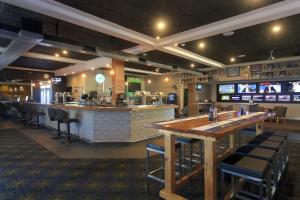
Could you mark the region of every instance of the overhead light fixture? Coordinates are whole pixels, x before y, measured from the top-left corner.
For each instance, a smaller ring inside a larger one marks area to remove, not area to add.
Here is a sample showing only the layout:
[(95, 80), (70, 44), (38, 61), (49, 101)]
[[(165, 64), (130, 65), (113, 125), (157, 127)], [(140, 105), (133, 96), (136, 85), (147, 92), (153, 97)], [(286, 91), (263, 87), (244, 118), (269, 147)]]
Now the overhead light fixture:
[(230, 60), (231, 62), (235, 62), (237, 60), (233, 57), (231, 57)]
[(67, 74), (64, 74), (64, 76), (67, 76)]
[(109, 65), (107, 62), (106, 67), (110, 67), (110, 63)]
[(193, 63), (189, 65), (191, 66), (190, 67), (194, 68), (195, 66), (195, 64)]
[(242, 58), (246, 56), (247, 55), (241, 54), (236, 57)]
[(166, 23), (162, 20), (161, 20), (157, 22), (156, 26), (157, 30), (161, 31), (165, 29), (166, 25)]
[(72, 72), (73, 76), (75, 73), (76, 72)]
[(40, 80), (39, 85), (43, 85), (43, 82), (41, 81)]
[(32, 83), (32, 87), (35, 87), (36, 86), (35, 83)]
[(272, 27), (272, 32), (277, 33), (281, 31), (281, 26), (277, 25), (276, 25)]
[(130, 60), (126, 59), (124, 60), (127, 62)]
[(113, 69), (111, 69), (110, 72), (111, 75), (114, 75), (115, 73)]
[(234, 31), (230, 31), (228, 32), (222, 33), (223, 37), (224, 35), (225, 37), (234, 35)]
[(59, 57), (60, 55), (57, 53), (55, 53), (55, 57)]
[(179, 45), (183, 47), (187, 44), (183, 43), (181, 44)]
[(86, 74), (84, 73), (82, 73), (81, 76), (82, 78), (86, 78)]
[(66, 55), (67, 53), (68, 55), (68, 51), (67, 50), (63, 50), (62, 53)]
[(169, 81), (169, 78), (167, 77), (166, 76), (164, 80), (167, 82)]
[(147, 56), (147, 53), (144, 53), (141, 55), (146, 56)]
[(179, 45), (176, 43), (173, 45), (176, 47)]
[(161, 38), (158, 36), (156, 36), (156, 39), (159, 40)]
[(125, 82), (125, 85), (128, 86), (128, 82)]
[(94, 66), (93, 68), (92, 66), (91, 70), (95, 70)]
[(199, 48), (202, 49), (205, 47), (205, 43), (204, 42), (200, 42), (198, 45)]
[(147, 83), (150, 84), (152, 82), (151, 79), (148, 79)]
[(51, 84), (51, 80), (48, 80), (48, 83)]
[(158, 72), (159, 72), (159, 68), (156, 68), (155, 71)]

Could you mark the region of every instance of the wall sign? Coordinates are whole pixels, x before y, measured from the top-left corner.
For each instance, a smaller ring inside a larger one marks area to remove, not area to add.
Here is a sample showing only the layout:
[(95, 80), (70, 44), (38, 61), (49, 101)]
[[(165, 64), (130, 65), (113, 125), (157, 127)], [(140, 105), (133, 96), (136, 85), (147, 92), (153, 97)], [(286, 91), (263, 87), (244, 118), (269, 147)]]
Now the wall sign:
[(240, 76), (240, 67), (228, 67), (227, 70), (227, 76), (230, 77), (236, 76)]
[(105, 76), (102, 74), (97, 74), (95, 78), (96, 82), (100, 84), (103, 84), (105, 81)]

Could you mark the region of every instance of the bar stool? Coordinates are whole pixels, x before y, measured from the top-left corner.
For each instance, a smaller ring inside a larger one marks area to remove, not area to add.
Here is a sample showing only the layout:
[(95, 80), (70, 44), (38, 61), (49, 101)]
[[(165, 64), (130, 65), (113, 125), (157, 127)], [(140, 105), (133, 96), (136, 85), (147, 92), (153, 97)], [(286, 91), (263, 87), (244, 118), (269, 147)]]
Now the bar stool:
[[(223, 192), (224, 178), (225, 174), (231, 175), (233, 182), (233, 195), (241, 199), (249, 199), (249, 197), (259, 198), (261, 200), (265, 199), (267, 200), (271, 200), (271, 177), (269, 167), (270, 163), (266, 160), (245, 156), (235, 153), (226, 158), (220, 163), (221, 173), (221, 193), (222, 199), (224, 194)], [(236, 182), (236, 178), (242, 178), (249, 184), (258, 186), (258, 194), (251, 191), (248, 191), (244, 189), (239, 189), (239, 182)]]
[(55, 114), (56, 114), (56, 118), (58, 122), (58, 137), (62, 136), (61, 135), (60, 124), (62, 123), (66, 124), (67, 128), (67, 138), (69, 144), (71, 140), (70, 125), (72, 123), (78, 123), (79, 121), (78, 119), (74, 118), (69, 118), (69, 116), (68, 112), (65, 111), (61, 109), (56, 109)]
[[(164, 166), (165, 152), (165, 148), (161, 146), (154, 144), (147, 144), (146, 147), (146, 172), (147, 188), (146, 190), (147, 200), (149, 196), (150, 182), (150, 180), (154, 180), (161, 183), (162, 187), (163, 186), (165, 182), (164, 177)], [(157, 168), (151, 171), (150, 166), (150, 153), (152, 152), (158, 154), (160, 157), (160, 166)], [(178, 164), (179, 168), (178, 172), (175, 173), (175, 178), (180, 177), (181, 173), (181, 165), (182, 167), (181, 160), (181, 154), (182, 156), (181, 149), (181, 145), (180, 143), (176, 143), (175, 146), (175, 150), (179, 150), (179, 159)], [(159, 173), (159, 175), (156, 175), (156, 173)]]
[[(61, 129), (60, 128), (60, 125), (57, 119), (56, 114), (56, 109), (51, 107), (48, 107), (48, 116), (51, 122), (52, 120), (53, 122), (57, 121), (57, 130)], [(52, 138), (54, 139), (58, 139), (60, 136), (60, 135), (59, 131), (52, 131), (53, 134), (57, 134), (57, 137)]]
[[(191, 172), (193, 171), (193, 167), (198, 164), (203, 162), (203, 143), (201, 140), (195, 139), (185, 138), (181, 137), (177, 137), (176, 140), (176, 142), (180, 143), (182, 148), (182, 153), (181, 158), (183, 161), (182, 165), (183, 169), (187, 169)], [(199, 144), (199, 148), (198, 152), (194, 152), (194, 144), (195, 144), (197, 143)], [(186, 146), (188, 147), (189, 151), (189, 155), (190, 156), (186, 157)], [(188, 166), (186, 166), (185, 161), (188, 161)], [(193, 158), (198, 158), (198, 160), (197, 160)], [(184, 171), (183, 172), (184, 174)]]
[(271, 170), (272, 176), (272, 182), (274, 186), (276, 186), (278, 182), (278, 178), (279, 174), (278, 169), (278, 164), (277, 166), (278, 161), (277, 154), (275, 150), (258, 147), (246, 145), (241, 147), (236, 150), (236, 153), (246, 156), (252, 157), (269, 161), (271, 166), (272, 172)]
[(34, 118), (35, 115), (35, 120), (33, 120), (33, 125), (34, 127), (37, 126), (35, 127), (40, 128), (40, 116), (44, 116), (46, 114), (42, 111), (38, 110), (37, 111), (33, 111), (32, 114)]

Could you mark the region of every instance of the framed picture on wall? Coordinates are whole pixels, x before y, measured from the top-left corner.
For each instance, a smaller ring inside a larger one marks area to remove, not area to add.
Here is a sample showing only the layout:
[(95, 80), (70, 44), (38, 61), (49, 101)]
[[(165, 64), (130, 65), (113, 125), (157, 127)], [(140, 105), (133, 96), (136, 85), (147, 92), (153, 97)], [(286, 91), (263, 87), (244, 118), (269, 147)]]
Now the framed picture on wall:
[(228, 67), (227, 70), (227, 76), (229, 77), (240, 76), (240, 67)]

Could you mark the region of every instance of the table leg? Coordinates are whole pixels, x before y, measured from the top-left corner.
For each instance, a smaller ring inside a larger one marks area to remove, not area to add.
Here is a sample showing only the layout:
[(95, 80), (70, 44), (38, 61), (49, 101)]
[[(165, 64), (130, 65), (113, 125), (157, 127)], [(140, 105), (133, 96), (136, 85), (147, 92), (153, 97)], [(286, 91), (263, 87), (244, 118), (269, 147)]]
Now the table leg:
[(230, 138), (229, 137), (230, 141), (230, 149), (233, 150), (234, 150), (234, 133), (229, 136)]
[(217, 157), (216, 152), (216, 142), (214, 141), (204, 141), (204, 186), (205, 190), (204, 192), (205, 200), (216, 200), (217, 198), (217, 177), (216, 172), (217, 174), (216, 167), (216, 161)]
[(256, 135), (262, 134), (263, 130), (263, 122), (261, 121), (262, 122), (258, 122), (256, 125)]
[(169, 134), (165, 134), (165, 189), (167, 193), (174, 193), (176, 190), (175, 171), (176, 152), (175, 151), (175, 135)]

